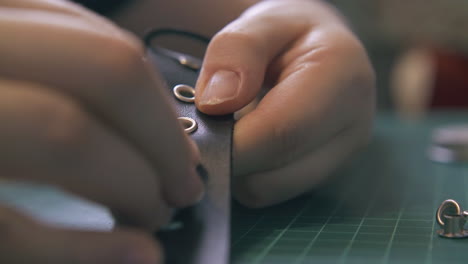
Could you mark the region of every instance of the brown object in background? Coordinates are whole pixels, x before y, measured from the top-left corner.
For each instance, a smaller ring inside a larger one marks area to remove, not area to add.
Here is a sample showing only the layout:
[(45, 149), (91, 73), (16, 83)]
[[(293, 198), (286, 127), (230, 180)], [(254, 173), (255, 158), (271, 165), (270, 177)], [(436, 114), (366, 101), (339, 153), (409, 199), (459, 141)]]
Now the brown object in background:
[(432, 108), (468, 108), (468, 56), (458, 53), (441, 50), (435, 50), (434, 53), (435, 71), (434, 76), (434, 84), (430, 106)]
[(448, 109), (463, 108), (468, 109), (468, 57), (456, 52), (439, 49), (419, 47), (409, 49), (398, 58), (393, 68), (391, 82), (391, 90), (395, 106), (398, 113), (405, 118), (418, 119), (426, 114), (432, 109)]

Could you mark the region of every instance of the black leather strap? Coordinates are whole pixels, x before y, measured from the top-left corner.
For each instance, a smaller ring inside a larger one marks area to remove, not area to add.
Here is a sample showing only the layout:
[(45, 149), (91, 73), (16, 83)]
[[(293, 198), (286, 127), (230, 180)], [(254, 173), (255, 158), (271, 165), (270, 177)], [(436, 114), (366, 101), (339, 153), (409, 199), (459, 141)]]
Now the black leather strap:
[[(180, 101), (173, 97), (176, 110), (179, 116), (193, 118), (199, 126), (191, 135), (200, 149), (203, 164), (198, 169), (205, 181), (206, 187), (206, 196), (199, 204), (193, 207), (181, 210), (177, 214), (174, 219), (176, 225), (174, 230), (160, 231), (157, 235), (164, 245), (166, 263), (173, 264), (223, 264), (228, 263), (229, 256), (230, 226), (230, 184), (232, 131), (234, 122), (232, 115), (226, 116), (208, 116), (198, 111), (194, 104)], [(172, 90), (175, 85), (184, 84), (194, 87), (199, 72), (181, 64), (177, 58), (179, 53), (158, 48), (148, 48), (148, 57), (156, 66), (165, 78), (168, 89)], [(200, 60), (193, 61), (201, 64)], [(192, 60), (196, 58), (188, 57)]]

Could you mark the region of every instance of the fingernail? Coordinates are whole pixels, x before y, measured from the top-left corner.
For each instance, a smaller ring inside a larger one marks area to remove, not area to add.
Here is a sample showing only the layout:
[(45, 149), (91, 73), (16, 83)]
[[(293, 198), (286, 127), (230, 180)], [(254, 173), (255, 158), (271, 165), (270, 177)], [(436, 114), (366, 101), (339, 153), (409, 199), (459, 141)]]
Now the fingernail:
[(240, 79), (237, 73), (230, 71), (224, 70), (220, 70), (213, 75), (208, 83), (205, 88), (201, 96), (200, 103), (202, 105), (216, 105), (221, 103), (232, 99), (236, 97), (238, 93), (240, 84)]

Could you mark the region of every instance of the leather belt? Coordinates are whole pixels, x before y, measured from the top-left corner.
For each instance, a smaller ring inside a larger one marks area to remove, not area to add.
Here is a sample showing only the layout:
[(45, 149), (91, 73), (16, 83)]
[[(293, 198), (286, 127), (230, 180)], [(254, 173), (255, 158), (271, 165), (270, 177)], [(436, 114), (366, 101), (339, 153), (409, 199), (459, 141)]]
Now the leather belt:
[[(232, 115), (224, 116), (208, 116), (198, 111), (193, 103), (183, 101), (170, 94), (174, 99), (173, 103), (179, 116), (190, 118), (196, 122), (198, 128), (190, 134), (199, 147), (201, 153), (202, 163), (198, 170), (205, 182), (206, 195), (200, 203), (192, 207), (180, 210), (176, 214), (171, 227), (156, 234), (164, 246), (166, 263), (171, 264), (223, 264), (229, 262), (230, 222), (230, 189), (232, 134), (234, 120)], [(148, 57), (157, 67), (166, 81), (167, 88), (172, 91), (175, 86), (182, 84), (194, 87), (198, 76), (198, 65), (201, 65), (201, 60), (180, 53), (157, 47), (148, 47)], [(187, 91), (183, 91), (179, 93), (188, 98)]]

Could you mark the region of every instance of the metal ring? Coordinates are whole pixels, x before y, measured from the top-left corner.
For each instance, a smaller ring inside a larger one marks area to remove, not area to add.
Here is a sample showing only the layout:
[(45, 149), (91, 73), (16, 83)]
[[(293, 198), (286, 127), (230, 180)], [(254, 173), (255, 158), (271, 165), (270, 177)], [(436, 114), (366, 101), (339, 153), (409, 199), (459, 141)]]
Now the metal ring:
[(455, 209), (456, 212), (455, 213), (456, 215), (460, 215), (462, 214), (462, 210), (460, 206), (456, 201), (452, 199), (448, 199), (448, 200), (443, 201), (441, 205), (439, 207), (437, 211), (436, 216), (437, 221), (440, 226), (444, 226), (445, 224), (444, 220), (445, 218), (445, 212), (449, 209)]
[(196, 130), (198, 126), (195, 120), (191, 118), (187, 117), (178, 117), (178, 119), (181, 123), (183, 127), (185, 132), (188, 134), (192, 133)]
[(173, 92), (176, 98), (183, 102), (192, 103), (195, 101), (195, 89), (192, 87), (188, 85), (182, 84), (178, 84), (180, 85), (176, 85), (173, 89)]

